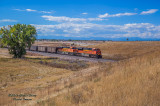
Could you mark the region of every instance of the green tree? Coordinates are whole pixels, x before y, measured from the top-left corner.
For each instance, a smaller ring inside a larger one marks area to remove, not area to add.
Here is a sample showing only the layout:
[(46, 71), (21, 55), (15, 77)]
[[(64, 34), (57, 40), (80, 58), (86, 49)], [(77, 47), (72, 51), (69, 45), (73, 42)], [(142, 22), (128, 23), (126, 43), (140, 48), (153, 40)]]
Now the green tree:
[(36, 39), (36, 29), (35, 27), (31, 25), (21, 24), (17, 24), (15, 25), (1, 28), (0, 30), (1, 40), (1, 44), (2, 42), (3, 46), (7, 46), (9, 51), (9, 53), (14, 55), (14, 58), (20, 58), (24, 55), (26, 54), (26, 49), (27, 47), (30, 48), (32, 44), (33, 44)]

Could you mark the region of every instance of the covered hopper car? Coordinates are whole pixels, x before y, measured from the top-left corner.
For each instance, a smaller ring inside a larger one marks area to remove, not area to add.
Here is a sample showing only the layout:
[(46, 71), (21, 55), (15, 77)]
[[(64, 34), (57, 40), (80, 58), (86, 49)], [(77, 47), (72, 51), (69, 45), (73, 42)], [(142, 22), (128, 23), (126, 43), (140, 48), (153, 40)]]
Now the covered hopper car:
[(31, 46), (29, 50), (32, 51), (38, 51), (38, 46)]
[(47, 52), (50, 53), (57, 53), (57, 50), (56, 52), (57, 48), (55, 47), (47, 47)]
[(38, 51), (41, 52), (47, 52), (47, 47), (45, 46), (38, 46)]

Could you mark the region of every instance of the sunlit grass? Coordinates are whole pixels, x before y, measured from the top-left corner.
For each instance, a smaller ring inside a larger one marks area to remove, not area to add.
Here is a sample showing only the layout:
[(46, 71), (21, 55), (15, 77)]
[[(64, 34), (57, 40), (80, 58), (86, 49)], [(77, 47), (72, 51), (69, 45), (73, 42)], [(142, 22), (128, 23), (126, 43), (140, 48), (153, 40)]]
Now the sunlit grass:
[(84, 84), (83, 86), (77, 89), (71, 91), (66, 94), (57, 97), (54, 101), (54, 103), (58, 106), (64, 105), (68, 106), (73, 105), (86, 106), (112, 106), (116, 105), (121, 106), (147, 106), (145, 105), (154, 106), (159, 106), (160, 104), (160, 73), (160, 54), (159, 56), (160, 51), (154, 51), (156, 52), (146, 54), (142, 56), (135, 57), (131, 59), (126, 60), (117, 62), (118, 63), (113, 63), (110, 70), (106, 69), (98, 70), (100, 71), (104, 71), (102, 75), (96, 79)]

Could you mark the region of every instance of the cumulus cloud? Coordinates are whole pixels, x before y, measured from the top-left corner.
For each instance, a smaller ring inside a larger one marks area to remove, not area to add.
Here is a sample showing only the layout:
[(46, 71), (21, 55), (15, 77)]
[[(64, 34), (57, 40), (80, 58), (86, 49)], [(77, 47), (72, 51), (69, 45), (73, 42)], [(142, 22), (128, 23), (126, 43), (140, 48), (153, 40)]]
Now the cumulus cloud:
[(138, 13), (129, 13), (125, 12), (127, 13), (121, 13), (109, 15), (108, 13), (102, 14), (104, 15), (100, 15), (97, 17), (101, 18), (112, 17), (114, 17), (127, 16), (135, 15)]
[(151, 9), (147, 11), (142, 11), (141, 14), (142, 15), (152, 14), (158, 11), (158, 9)]
[(50, 21), (63, 22), (65, 21), (70, 22), (79, 22), (82, 21), (80, 22), (91, 21), (99, 21), (106, 20), (108, 19), (94, 18), (72, 18), (64, 16), (58, 16), (60, 17), (54, 16), (44, 15), (40, 17), (44, 18), (46, 20)]
[(4, 19), (0, 20), (0, 22), (17, 22), (17, 20), (7, 19)]
[(34, 25), (37, 29), (39, 35), (46, 35), (52, 36), (50, 35), (62, 36), (67, 35), (65, 36), (74, 37), (96, 37), (111, 38), (128, 37), (132, 37), (149, 38), (160, 38), (160, 26), (156, 26), (152, 24), (148, 23), (136, 23), (120, 25), (105, 25), (89, 23), (77, 24), (79, 23), (66, 22), (68, 23), (64, 23), (55, 25)]

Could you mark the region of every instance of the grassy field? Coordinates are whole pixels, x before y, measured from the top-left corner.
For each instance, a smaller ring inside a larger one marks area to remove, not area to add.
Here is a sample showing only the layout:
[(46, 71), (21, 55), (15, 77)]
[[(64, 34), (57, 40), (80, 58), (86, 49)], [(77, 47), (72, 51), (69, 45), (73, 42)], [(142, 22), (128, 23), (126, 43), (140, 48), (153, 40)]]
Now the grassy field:
[[(0, 58), (0, 98), (0, 105), (2, 105), (13, 102), (12, 98), (8, 97), (8, 94), (23, 94), (27, 93), (27, 94), (32, 92), (32, 94), (39, 94), (35, 92), (37, 91), (48, 86), (50, 84), (61, 78), (69, 75), (72, 74), (72, 71), (64, 69), (56, 68), (43, 65), (39, 64), (40, 63), (35, 63), (28, 61), (22, 60), (20, 59)], [(40, 94), (39, 95), (40, 97)]]
[[(111, 46), (112, 44), (119, 50), (113, 49), (115, 50), (112, 50), (113, 48), (108, 49), (108, 53), (114, 53), (121, 54), (126, 58), (123, 58), (123, 60), (109, 64), (101, 64), (99, 68), (98, 67), (99, 72), (94, 74), (91, 74), (93, 75), (87, 78), (91, 80), (86, 80), (81, 87), (71, 90), (64, 94), (59, 95), (55, 98), (51, 98), (46, 101), (43, 101), (39, 104), (43, 105), (50, 104), (48, 105), (64, 106), (62, 105), (71, 106), (77, 106), (75, 105), (84, 106), (139, 106), (159, 106), (160, 104), (160, 54), (160, 49), (159, 42), (136, 42), (135, 46), (132, 44), (135, 42), (111, 42), (111, 45), (110, 43), (106, 43), (101, 46), (106, 47), (110, 44)], [(107, 48), (105, 48), (103, 52), (107, 52)], [(102, 45), (97, 45), (98, 48)], [(122, 44), (121, 46), (119, 45)]]
[(6, 104), (12, 102), (13, 102), (12, 98), (8, 97), (8, 94), (12, 93), (13, 94), (18, 94), (23, 93), (21, 94), (33, 92), (37, 94), (40, 98), (42, 95), (40, 94), (40, 90), (44, 89), (50, 85), (53, 85), (56, 81), (60, 79), (68, 76), (74, 73), (74, 71), (77, 71), (84, 68), (88, 68), (90, 66), (86, 63), (81, 61), (74, 61), (66, 60), (55, 58), (51, 58), (39, 55), (38, 54), (28, 53), (27, 54), (24, 58), (20, 59), (15, 59), (10, 55), (8, 53), (7, 49), (4, 49), (0, 48), (0, 94), (0, 105)]
[(156, 41), (155, 42), (149, 41), (142, 42), (138, 41), (134, 41), (136, 42), (107, 42), (99, 44), (93, 46), (89, 46), (89, 47), (100, 48), (102, 52), (103, 58), (117, 60), (127, 59), (133, 57), (140, 55), (142, 55), (146, 53), (155, 51), (160, 49), (160, 42)]
[[(10, 105), (17, 105), (21, 102), (12, 101), (7, 95), (10, 93), (32, 93), (38, 96), (30, 102), (24, 102), (27, 103), (31, 103), (31, 105), (42, 106), (64, 106), (62, 105), (71, 106), (79, 105), (86, 106), (114, 106), (118, 105), (123, 106), (160, 106), (160, 55), (160, 42), (108, 42), (102, 43), (93, 46), (102, 50), (103, 57), (109, 59), (119, 60), (120, 61), (109, 63), (99, 63), (95, 64), (91, 63), (88, 66), (84, 63), (74, 61), (62, 60), (55, 58), (50, 58), (35, 54), (27, 54), (26, 58), (22, 59), (12, 59), (11, 55), (7, 54), (7, 51), (3, 49), (0, 49), (0, 95), (0, 105), (10, 103)], [(93, 47), (92, 45), (89, 47)]]

